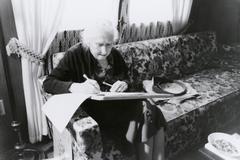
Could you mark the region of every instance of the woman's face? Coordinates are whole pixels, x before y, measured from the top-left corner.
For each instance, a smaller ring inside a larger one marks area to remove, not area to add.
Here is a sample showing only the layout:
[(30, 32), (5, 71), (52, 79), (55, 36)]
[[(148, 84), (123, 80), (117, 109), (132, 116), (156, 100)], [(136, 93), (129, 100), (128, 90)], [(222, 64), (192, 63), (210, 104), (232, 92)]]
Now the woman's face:
[(105, 32), (105, 33), (103, 32), (101, 33), (100, 33), (94, 36), (94, 37), (90, 43), (89, 45), (91, 53), (94, 57), (95, 58), (98, 60), (105, 60), (110, 53), (113, 46), (113, 40), (114, 42), (113, 34)]

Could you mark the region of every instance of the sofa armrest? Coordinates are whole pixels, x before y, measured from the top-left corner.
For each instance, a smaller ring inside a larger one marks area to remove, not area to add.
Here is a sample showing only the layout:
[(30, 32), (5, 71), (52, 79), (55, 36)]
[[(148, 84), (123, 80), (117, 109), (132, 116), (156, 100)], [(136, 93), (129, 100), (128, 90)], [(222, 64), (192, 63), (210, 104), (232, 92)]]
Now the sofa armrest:
[(96, 122), (96, 121), (89, 116), (90, 117), (83, 118), (74, 122), (70, 124), (68, 129), (71, 134), (72, 140), (72, 145), (73, 159), (77, 159), (96, 160), (103, 160), (107, 159), (112, 160), (136, 160), (136, 156), (134, 155), (135, 154), (131, 155), (122, 154), (120, 150), (118, 150), (113, 141), (106, 136), (104, 136), (104, 141), (102, 141), (102, 133), (100, 133), (99, 125)]

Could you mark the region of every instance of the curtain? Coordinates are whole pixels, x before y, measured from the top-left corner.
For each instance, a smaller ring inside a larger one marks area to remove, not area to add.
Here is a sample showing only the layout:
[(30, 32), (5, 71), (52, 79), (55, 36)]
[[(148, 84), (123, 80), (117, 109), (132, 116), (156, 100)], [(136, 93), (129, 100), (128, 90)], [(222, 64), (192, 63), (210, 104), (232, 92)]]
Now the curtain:
[(129, 0), (129, 22), (132, 23), (130, 24), (135, 23), (138, 27), (141, 23), (149, 25), (152, 22), (156, 23), (158, 21), (165, 22), (170, 20), (171, 22), (172, 20), (172, 4), (174, 0)]
[(173, 0), (172, 8), (173, 10), (173, 27), (174, 33), (178, 33), (180, 31), (187, 25), (191, 10), (192, 6), (193, 0)]
[(119, 38), (119, 42), (121, 42), (121, 39), (123, 35), (122, 34), (126, 24), (130, 23), (129, 22), (128, 8), (129, 0), (121, 0), (119, 1), (118, 16), (118, 26)]
[[(59, 28), (60, 24), (65, 3), (66, 0), (12, 0), (12, 3), (15, 21), (19, 41), (32, 51), (37, 56), (44, 57), (53, 39)], [(30, 143), (34, 143), (42, 140), (42, 135), (47, 135), (48, 131), (46, 119), (41, 110), (42, 105), (44, 104), (44, 100), (41, 95), (40, 91), (41, 87), (38, 81), (38, 77), (41, 76), (43, 69), (43, 63), (39, 64), (37, 61), (32, 61), (30, 57), (26, 53), (26, 56), (22, 56), (21, 60), (22, 64), (22, 74), (27, 116), (29, 136)]]
[(161, 22), (165, 23), (168, 21), (170, 21), (173, 27), (173, 32), (178, 34), (180, 30), (184, 28), (184, 27), (188, 22), (188, 21), (190, 14), (193, 0), (140, 0), (142, 1), (136, 0), (129, 0), (129, 25), (133, 24), (133, 23), (137, 26), (143, 25), (147, 26), (153, 23)]
[(119, 34), (120, 36), (119, 43), (122, 43), (138, 41), (157, 38), (164, 37), (172, 35), (172, 23), (173, 15), (172, 6), (173, 0), (140, 0), (142, 1), (134, 0), (122, 0), (121, 12), (120, 13)]
[(113, 25), (117, 27), (117, 22), (118, 10), (119, 0), (68, 0), (63, 17), (63, 22), (60, 27), (60, 31), (67, 30), (78, 30), (83, 29), (88, 26), (94, 25), (99, 19), (106, 19), (112, 21)]

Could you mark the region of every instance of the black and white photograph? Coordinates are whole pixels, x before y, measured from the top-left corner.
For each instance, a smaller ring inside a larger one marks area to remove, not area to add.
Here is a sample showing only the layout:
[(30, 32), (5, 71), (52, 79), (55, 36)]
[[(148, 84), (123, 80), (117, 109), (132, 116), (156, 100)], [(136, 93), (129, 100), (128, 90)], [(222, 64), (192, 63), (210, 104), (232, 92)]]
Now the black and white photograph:
[(240, 160), (240, 0), (0, 0), (0, 160)]

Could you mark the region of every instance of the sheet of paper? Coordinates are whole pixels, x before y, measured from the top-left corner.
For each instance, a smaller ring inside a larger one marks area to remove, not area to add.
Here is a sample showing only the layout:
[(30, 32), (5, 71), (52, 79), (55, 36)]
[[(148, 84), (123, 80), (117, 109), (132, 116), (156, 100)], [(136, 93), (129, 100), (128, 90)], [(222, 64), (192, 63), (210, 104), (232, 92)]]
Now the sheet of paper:
[(44, 105), (42, 109), (45, 114), (52, 123), (60, 133), (62, 132), (67, 125), (73, 115), (81, 104), (87, 99), (91, 97), (91, 95), (89, 94), (76, 94), (70, 93), (68, 94), (63, 94), (55, 95), (48, 99), (48, 100)]
[(115, 100), (132, 99), (143, 99), (147, 98), (162, 97), (169, 97), (169, 95), (163, 94), (154, 93), (138, 92), (100, 92), (99, 94), (93, 95), (92, 94), (91, 99), (98, 100)]

